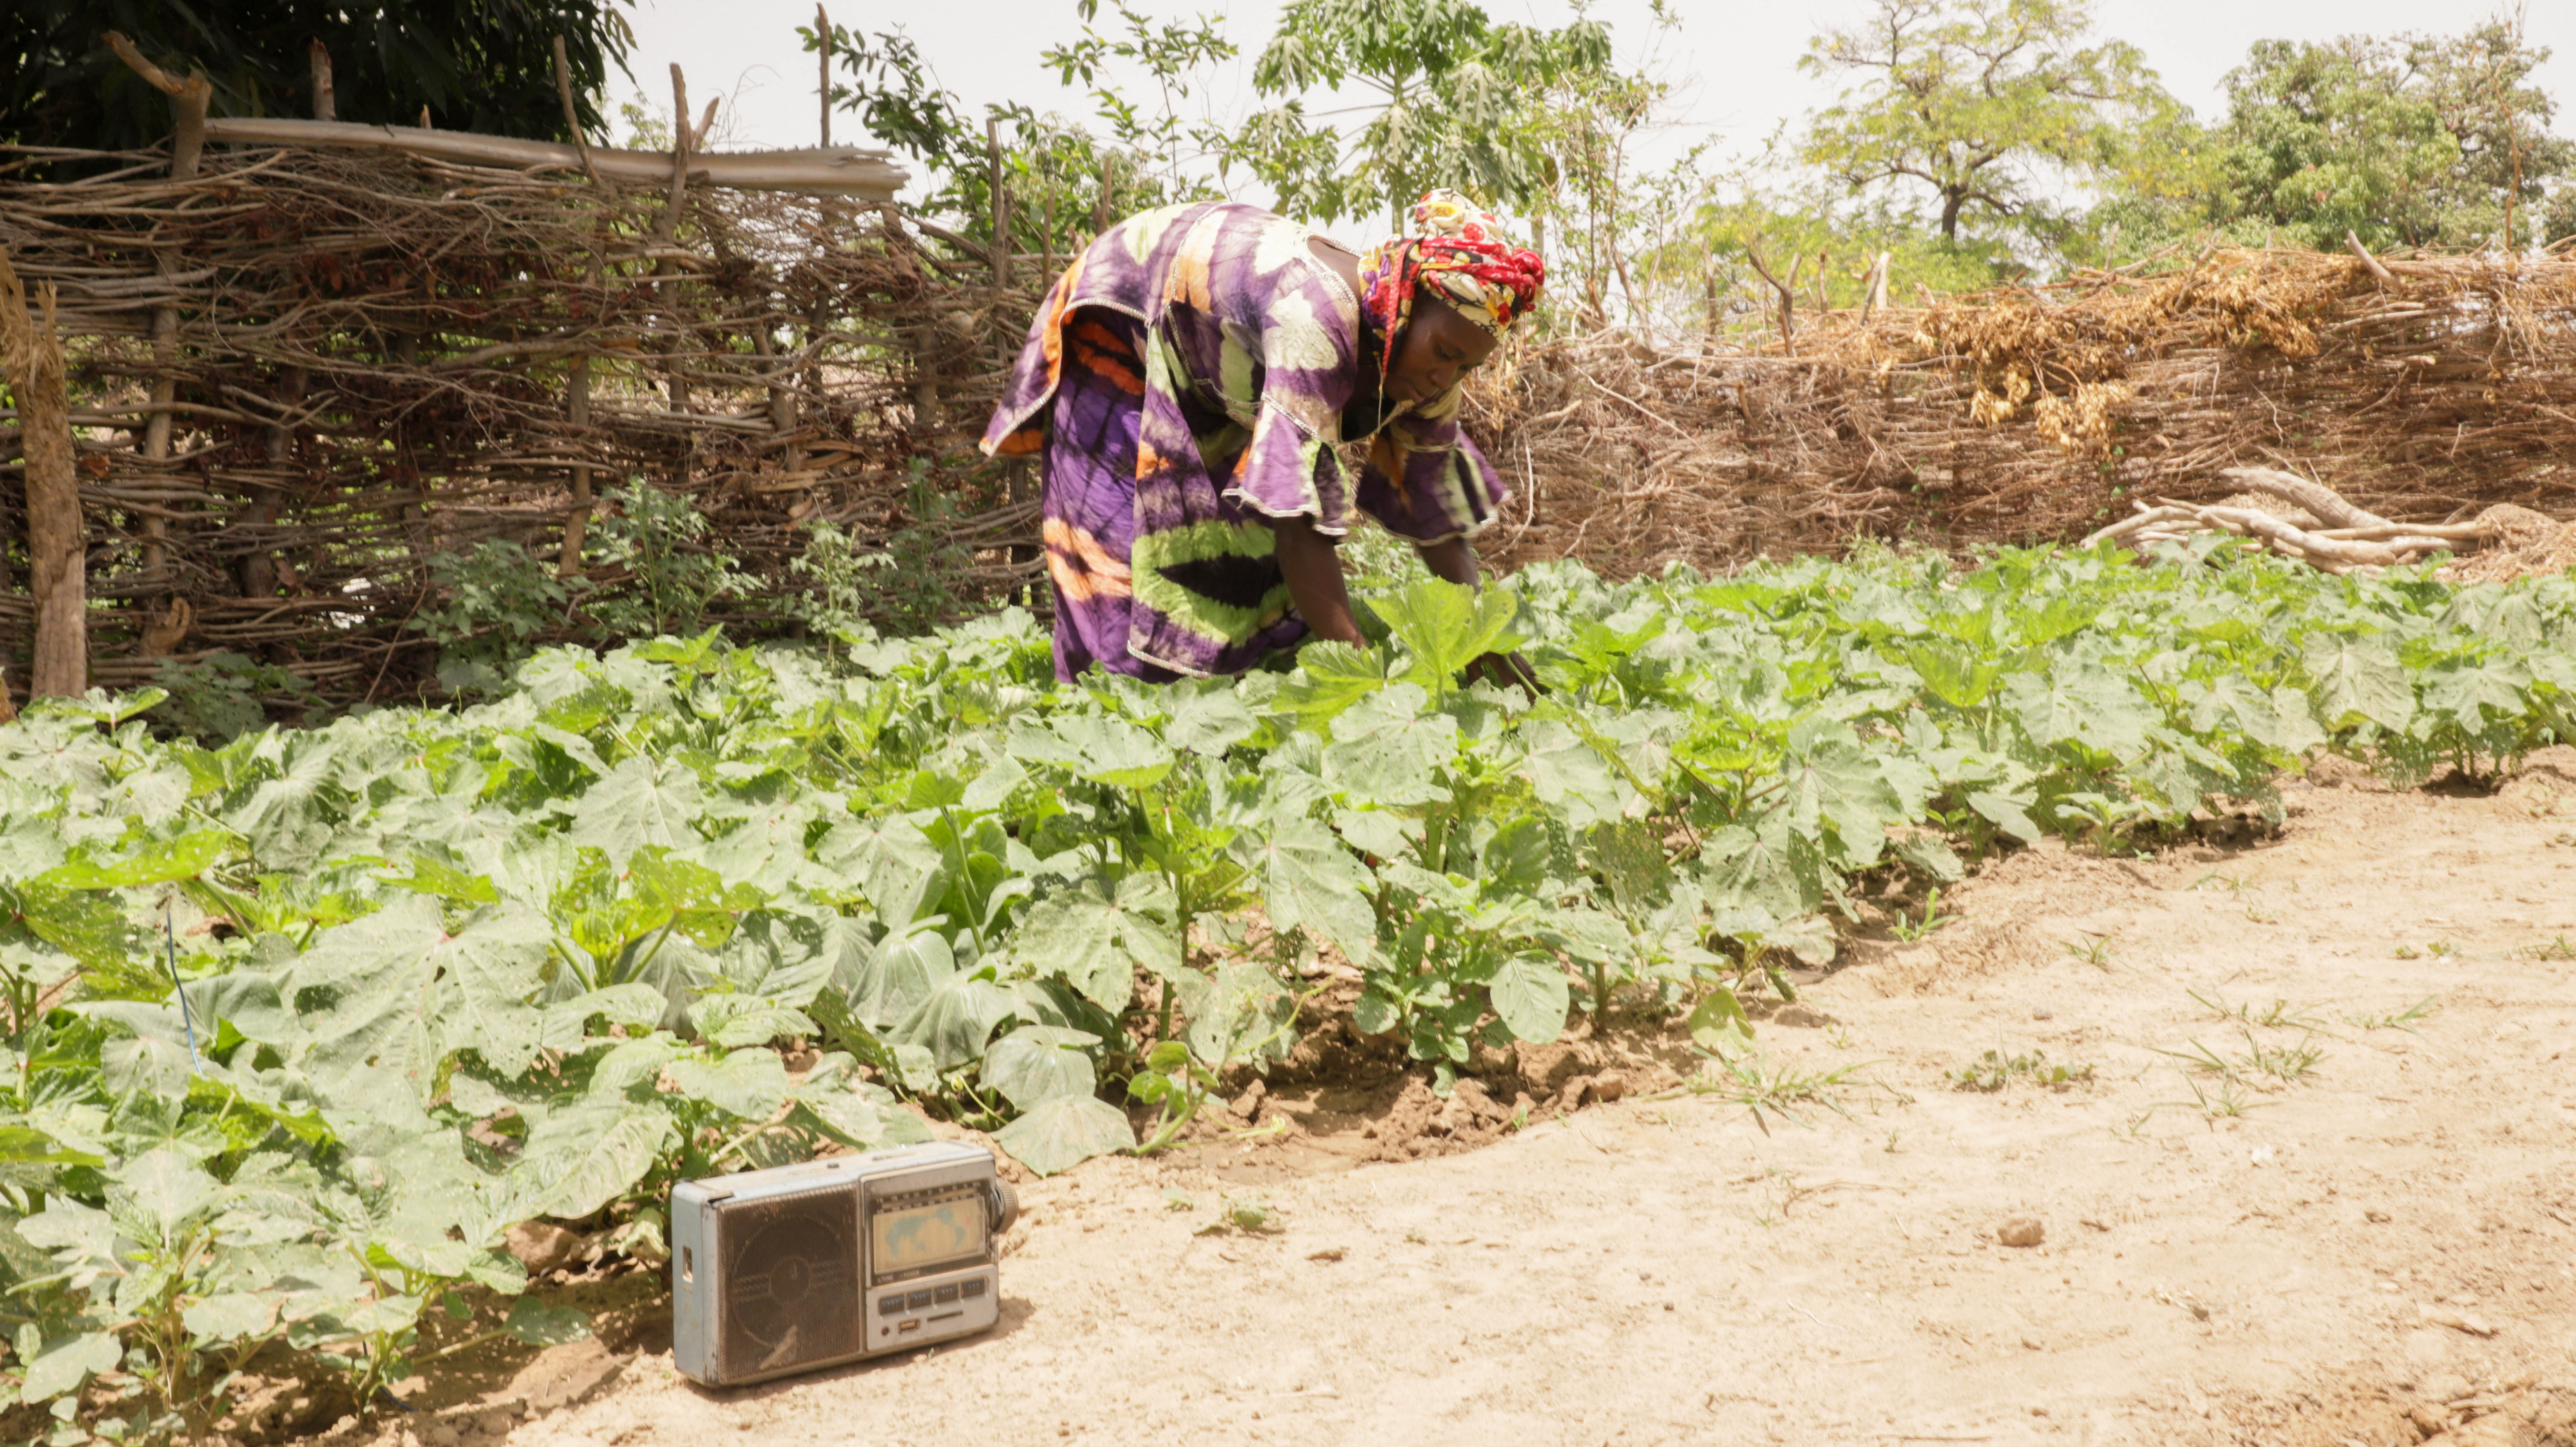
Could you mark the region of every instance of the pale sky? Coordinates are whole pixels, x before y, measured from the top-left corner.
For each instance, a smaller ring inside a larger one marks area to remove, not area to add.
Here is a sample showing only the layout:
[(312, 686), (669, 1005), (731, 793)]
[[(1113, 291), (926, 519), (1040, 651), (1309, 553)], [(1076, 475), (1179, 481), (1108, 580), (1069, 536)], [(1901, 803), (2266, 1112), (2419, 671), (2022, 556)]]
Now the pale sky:
[[(1650, 21), (1648, 0), (1595, 0), (1589, 11), (1608, 23), (1623, 62), (1645, 62), (1679, 89), (1674, 126), (1654, 147), (1670, 156), (1713, 133), (1727, 146), (1751, 149), (1781, 120), (1830, 101), (1832, 90), (1795, 69), (1808, 37), (1824, 26), (1853, 24), (1868, 12), (1867, 0), (1807, 0), (1754, 4), (1725, 0), (1672, 0), (1679, 29), (1660, 34)], [(813, 145), (818, 137), (815, 58), (799, 49), (794, 27), (812, 22), (813, 0), (635, 0), (634, 84), (612, 77), (613, 99), (640, 92), (657, 112), (669, 106), (668, 65), (683, 64), (694, 108), (716, 93), (728, 95), (730, 113), (717, 127), (724, 148)], [(2317, 40), (2342, 34), (2461, 29), (2499, 12), (2495, 0), (2097, 0), (2097, 31), (2138, 45), (2171, 90), (2206, 119), (2224, 113), (2220, 79), (2259, 38)], [(844, 27), (874, 31), (901, 26), (973, 114), (988, 102), (1012, 100), (1088, 120), (1087, 97), (1060, 85), (1039, 52), (1081, 33), (1074, 0), (955, 0), (897, 5), (841, 0), (832, 17)], [(1279, 0), (1192, 4), (1185, 0), (1132, 0), (1139, 10), (1159, 16), (1218, 13), (1242, 55), (1203, 98), (1218, 116), (1238, 119), (1251, 108), (1249, 62), (1271, 35)], [(2576, 0), (2532, 0), (2526, 16), (2526, 34), (2554, 52), (2538, 79), (2561, 103), (2555, 131), (2576, 135)], [(1493, 17), (1554, 27), (1574, 14), (1566, 0), (1485, 0)], [(864, 143), (847, 113), (835, 118), (835, 142)]]

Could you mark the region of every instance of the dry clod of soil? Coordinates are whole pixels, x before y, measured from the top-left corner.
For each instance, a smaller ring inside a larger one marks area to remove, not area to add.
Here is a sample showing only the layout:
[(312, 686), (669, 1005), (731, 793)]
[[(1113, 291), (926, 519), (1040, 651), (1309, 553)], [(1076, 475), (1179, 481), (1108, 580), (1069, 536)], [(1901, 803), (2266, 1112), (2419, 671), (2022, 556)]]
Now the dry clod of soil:
[(2443, 1307), (2425, 1307), (2421, 1314), (2426, 1323), (2446, 1327), (2472, 1335), (2483, 1337), (2496, 1335), (2497, 1328), (2474, 1315)]
[(1620, 1100), (1626, 1092), (1627, 1084), (1625, 1076), (1617, 1071), (1600, 1073), (1591, 1080), (1591, 1089), (1594, 1096), (1599, 1102), (1610, 1102)]
[(2032, 1018), (2037, 1021), (2048, 1021), (2053, 1019), (2053, 1011), (2046, 1007), (2035, 1007), (2032, 1012)]
[(2045, 1240), (2045, 1225), (2039, 1218), (2023, 1216), (2007, 1219), (1996, 1231), (1997, 1240), (2005, 1246), (2023, 1248), (2039, 1246)]
[(1770, 1018), (1770, 1024), (1804, 1028), (1821, 1028), (1838, 1023), (1832, 1016), (1804, 1004), (1790, 1004), (1774, 1012)]
[(506, 1247), (531, 1276), (542, 1276), (568, 1265), (584, 1247), (583, 1238), (577, 1233), (549, 1222), (529, 1221), (512, 1226), (506, 1234)]

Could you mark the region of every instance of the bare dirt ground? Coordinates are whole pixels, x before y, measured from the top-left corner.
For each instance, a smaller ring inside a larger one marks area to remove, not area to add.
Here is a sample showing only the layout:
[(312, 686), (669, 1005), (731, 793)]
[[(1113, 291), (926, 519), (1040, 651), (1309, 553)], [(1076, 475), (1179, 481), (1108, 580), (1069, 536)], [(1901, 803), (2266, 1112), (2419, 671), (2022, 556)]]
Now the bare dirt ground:
[[(2294, 783), (2287, 832), (2257, 846), (2118, 861), (2047, 846), (1996, 861), (1944, 903), (1962, 918), (1918, 943), (1863, 942), (1803, 994), (1805, 1028), (1775, 1019), (1760, 1031), (1767, 1071), (1812, 1074), (1856, 1067), (1833, 1096), (1759, 1125), (1742, 1103), (1669, 1089), (1632, 1063), (1624, 1098), (1512, 1130), (1418, 1097), (1339, 1102), (1284, 1091), (1252, 1112), (1286, 1135), (1206, 1144), (1162, 1160), (1104, 1160), (1022, 1189), (1028, 1216), (1006, 1242), (1003, 1326), (969, 1343), (748, 1389), (709, 1393), (676, 1377), (649, 1278), (631, 1277), (624, 1327), (542, 1358), (482, 1399), (367, 1434), (444, 1446), (597, 1447), (736, 1441), (1023, 1444), (1145, 1442), (1562, 1444), (1960, 1442), (2576, 1445), (2576, 960), (2576, 750), (2529, 772), (2494, 796)], [(1990, 1050), (2092, 1069), (2090, 1081), (1962, 1091), (1947, 1077)], [(1439, 1133), (1437, 1111), (1489, 1147), (1385, 1164)], [(1205, 1230), (1257, 1199), (1268, 1231)], [(2013, 1217), (2042, 1223), (2040, 1245), (1998, 1242)]]

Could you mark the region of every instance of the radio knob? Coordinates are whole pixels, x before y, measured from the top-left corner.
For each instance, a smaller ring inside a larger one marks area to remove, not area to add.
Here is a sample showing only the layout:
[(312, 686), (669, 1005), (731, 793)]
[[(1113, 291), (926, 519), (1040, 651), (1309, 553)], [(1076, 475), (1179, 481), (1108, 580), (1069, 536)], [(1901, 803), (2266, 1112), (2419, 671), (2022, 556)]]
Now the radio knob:
[(1010, 1183), (995, 1179), (990, 1182), (990, 1206), (993, 1216), (992, 1232), (996, 1237), (1008, 1231), (1018, 1218), (1020, 1208), (1015, 1188)]

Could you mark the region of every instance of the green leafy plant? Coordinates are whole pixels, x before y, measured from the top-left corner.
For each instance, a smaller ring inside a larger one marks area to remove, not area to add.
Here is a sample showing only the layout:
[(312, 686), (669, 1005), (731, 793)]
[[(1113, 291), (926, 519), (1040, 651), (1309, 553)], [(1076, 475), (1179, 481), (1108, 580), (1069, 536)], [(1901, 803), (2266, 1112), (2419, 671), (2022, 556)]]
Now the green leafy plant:
[(593, 519), (587, 534), (598, 565), (582, 607), (608, 634), (637, 639), (699, 632), (709, 607), (720, 597), (752, 587), (756, 581), (738, 569), (734, 558), (710, 542), (711, 521), (685, 498), (672, 495), (640, 478), (606, 492), (607, 509)]

